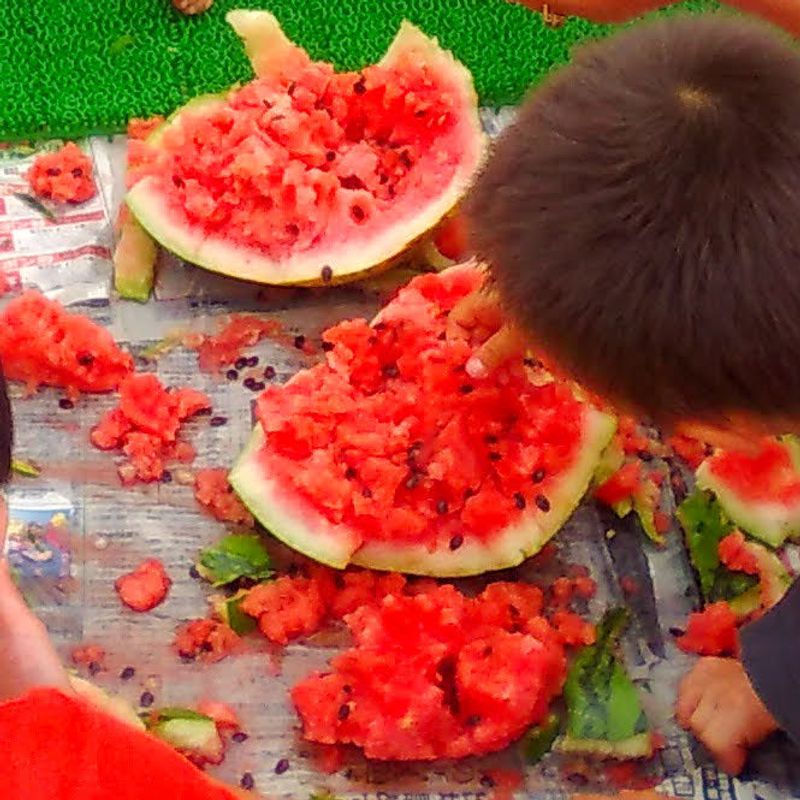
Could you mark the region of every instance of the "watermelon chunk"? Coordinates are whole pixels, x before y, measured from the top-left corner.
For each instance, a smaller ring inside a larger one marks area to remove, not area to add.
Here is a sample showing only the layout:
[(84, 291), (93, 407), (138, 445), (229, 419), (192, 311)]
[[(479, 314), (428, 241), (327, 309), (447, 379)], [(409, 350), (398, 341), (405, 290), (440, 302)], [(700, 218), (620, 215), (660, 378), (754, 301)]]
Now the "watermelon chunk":
[(446, 336), (447, 314), (457, 301), (481, 284), (481, 272), (467, 265), (414, 279), (370, 324), (363, 320), (345, 322), (326, 332), (327, 362), (298, 373), (288, 384), (268, 388), (258, 400), (259, 423), (228, 480), (259, 522), (288, 545), (323, 563), (340, 568), (350, 563), (382, 570), (441, 576), (467, 575), (514, 566), (538, 551), (562, 527), (587, 489), (601, 453), (613, 434), (615, 421), (577, 399), (567, 385), (553, 382), (538, 386), (530, 380), (524, 363), (512, 364), (487, 381), (471, 382), (463, 368), (474, 349), (468, 342)]
[(766, 439), (755, 454), (720, 451), (705, 460), (697, 470), (697, 483), (699, 487), (714, 492), (727, 515), (742, 529), (772, 547), (780, 547), (787, 538), (800, 535), (800, 473), (797, 460), (797, 443), (791, 436), (781, 439)]
[(329, 284), (349, 281), (368, 271), (385, 267), (448, 214), (463, 196), (483, 158), (485, 148), (471, 76), (463, 66), (415, 27), (405, 22), (382, 61), (357, 73), (336, 73), (330, 64), (317, 63), (287, 39), (274, 16), (264, 11), (230, 11), (227, 19), (242, 40), (258, 77), (223, 94), (198, 98), (181, 108), (144, 143), (137, 142), (136, 172), (126, 202), (144, 229), (160, 243), (188, 261), (214, 271), (257, 282), (277, 284)]

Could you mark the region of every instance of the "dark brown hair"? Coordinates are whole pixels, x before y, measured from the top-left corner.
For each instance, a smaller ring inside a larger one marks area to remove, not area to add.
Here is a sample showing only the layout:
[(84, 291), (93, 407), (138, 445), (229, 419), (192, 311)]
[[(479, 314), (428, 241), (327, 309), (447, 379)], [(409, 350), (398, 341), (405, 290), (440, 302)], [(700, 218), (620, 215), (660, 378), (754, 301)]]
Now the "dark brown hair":
[[(13, 434), (13, 428), (11, 407), (4, 375), (0, 364), (0, 486), (4, 485), (10, 478)], [(0, 538), (2, 538), (2, 532), (0, 532)]]
[(579, 50), (571, 64), (553, 76), (526, 101), (515, 124), (502, 135), (466, 206), (475, 251), (488, 262), (508, 310), (554, 360), (588, 387), (661, 421), (684, 417), (715, 419), (728, 412), (800, 415), (800, 57), (790, 42), (760, 23), (720, 15), (679, 17), (639, 26)]

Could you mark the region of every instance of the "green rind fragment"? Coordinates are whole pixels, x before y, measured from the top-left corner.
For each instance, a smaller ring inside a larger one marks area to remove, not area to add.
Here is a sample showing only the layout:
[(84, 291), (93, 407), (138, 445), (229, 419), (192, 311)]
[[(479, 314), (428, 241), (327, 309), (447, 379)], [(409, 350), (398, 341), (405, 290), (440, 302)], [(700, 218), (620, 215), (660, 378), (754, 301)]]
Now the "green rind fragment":
[(558, 715), (550, 714), (543, 722), (527, 731), (521, 742), (522, 753), (526, 763), (532, 765), (538, 763), (545, 755), (551, 751), (560, 731), (561, 721)]
[[(721, 564), (718, 551), (719, 543), (737, 528), (728, 518), (713, 493), (697, 489), (678, 507), (677, 516), (682, 527), (691, 563), (698, 577), (701, 593), (706, 604), (723, 600), (730, 601), (747, 594), (758, 584), (757, 577), (733, 571)], [(743, 600), (742, 608), (748, 607), (749, 601)]]
[(37, 198), (35, 196), (23, 193), (13, 193), (14, 197), (22, 202), (30, 208), (51, 221), (55, 221), (57, 219), (56, 215), (51, 209), (46, 206)]
[(20, 459), (13, 458), (11, 462), (11, 469), (14, 474), (24, 477), (37, 477), (41, 475), (41, 469), (31, 462)]
[(631, 742), (642, 736), (649, 738), (647, 720), (642, 707), (638, 691), (616, 655), (620, 636), (629, 621), (629, 612), (622, 607), (607, 612), (597, 629), (597, 642), (581, 650), (570, 668), (564, 688), (564, 696), (567, 707), (566, 746), (575, 746), (575, 742), (592, 742), (610, 755), (627, 750)]
[[(209, 11), (197, 17), (183, 17), (167, 1), (129, 0), (100, 3), (95, 0), (30, 0), (4, 3), (2, 29), (7, 41), (0, 71), (0, 142), (59, 137), (72, 140), (86, 135), (124, 132), (128, 118), (168, 113), (198, 94), (218, 91), (253, 76), (243, 49), (225, 22), (225, 13), (233, 9), (268, 7), (282, 22), (288, 36), (306, 49), (313, 58), (333, 62), (339, 69), (359, 69), (378, 60), (404, 18), (410, 20), (453, 52), (472, 71), (483, 105), (515, 104), (554, 67), (567, 61), (574, 44), (613, 31), (615, 26), (593, 24), (577, 18), (568, 19), (563, 27), (554, 30), (545, 25), (541, 16), (507, 0), (380, 0), (340, 0), (334, 4), (326, 0), (217, 0)], [(696, 11), (717, 7), (714, 0), (689, 0), (676, 9)]]
[(568, 735), (560, 739), (555, 747), (561, 753), (590, 755), (602, 758), (623, 760), (645, 758), (651, 757), (653, 753), (653, 745), (651, 733), (641, 733), (624, 740), (613, 742), (603, 740), (583, 739), (574, 738)]
[[(224, 751), (224, 746), (217, 729), (215, 722), (210, 718), (202, 715), (188, 716), (175, 716), (156, 723), (150, 730), (157, 737), (177, 750), (199, 756), (213, 762), (218, 762), (221, 758)], [(168, 711), (189, 713), (184, 709), (171, 709)]]
[(254, 618), (244, 613), (241, 609), (241, 604), (247, 594), (248, 593), (244, 590), (232, 597), (223, 599), (215, 605), (215, 610), (222, 620), (237, 634), (241, 636), (251, 633), (256, 629), (257, 623)]
[(248, 578), (259, 582), (270, 577), (272, 573), (270, 556), (260, 536), (245, 534), (233, 534), (225, 537), (214, 545), (202, 551), (196, 568), (202, 577), (216, 587), (227, 585), (241, 578)]
[(200, 713), (191, 709), (180, 707), (165, 707), (156, 712), (156, 720), (155, 725), (174, 720), (213, 721), (209, 716)]
[(122, 298), (144, 303), (148, 301), (154, 285), (156, 264), (158, 252), (156, 243), (132, 215), (122, 226), (121, 235), (113, 256), (115, 289)]

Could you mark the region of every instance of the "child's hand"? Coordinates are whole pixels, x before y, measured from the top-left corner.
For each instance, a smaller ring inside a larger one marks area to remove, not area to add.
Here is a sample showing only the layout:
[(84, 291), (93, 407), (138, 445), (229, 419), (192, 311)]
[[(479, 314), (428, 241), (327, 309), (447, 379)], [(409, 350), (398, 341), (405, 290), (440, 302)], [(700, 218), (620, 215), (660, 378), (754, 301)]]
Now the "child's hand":
[(503, 312), (496, 294), (481, 289), (469, 295), (454, 307), (448, 318), (448, 336), (452, 338), (467, 337), (482, 342), (466, 365), (467, 372), (473, 379), (479, 379), (487, 376), (495, 369), (514, 357), (521, 357), (525, 349), (524, 339), (517, 329), (503, 321)]
[(679, 723), (694, 734), (709, 751), (722, 769), (732, 775), (738, 774), (744, 766), (749, 748), (758, 744), (779, 728), (778, 724), (756, 694), (741, 663), (735, 659), (703, 658), (683, 680), (679, 689), (676, 715)]

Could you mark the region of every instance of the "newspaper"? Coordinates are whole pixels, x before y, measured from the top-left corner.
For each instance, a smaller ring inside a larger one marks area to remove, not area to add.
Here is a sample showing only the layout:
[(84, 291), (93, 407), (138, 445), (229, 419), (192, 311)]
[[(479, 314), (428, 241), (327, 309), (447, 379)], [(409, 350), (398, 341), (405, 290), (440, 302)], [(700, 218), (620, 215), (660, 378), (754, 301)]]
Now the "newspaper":
[[(186, 482), (121, 488), (113, 456), (88, 446), (89, 430), (114, 402), (113, 396), (82, 397), (73, 410), (60, 408), (58, 391), (46, 390), (28, 398), (14, 385), (17, 455), (42, 468), (40, 477), (15, 479), (10, 494), (11, 517), (10, 558), (28, 599), (34, 605), (66, 656), (77, 643), (96, 643), (107, 649), (107, 667), (94, 680), (136, 703), (145, 690), (155, 695), (155, 705), (192, 705), (202, 699), (222, 700), (237, 708), (250, 739), (232, 746), (215, 775), (236, 785), (245, 771), (254, 775), (256, 790), (273, 797), (304, 798), (325, 788), (338, 797), (368, 800), (478, 800), (492, 797), (490, 771), (509, 768), (525, 773), (519, 797), (556, 800), (578, 791), (609, 790), (608, 774), (600, 764), (587, 770), (556, 753), (527, 769), (515, 747), (495, 756), (452, 763), (396, 765), (368, 762), (352, 751), (335, 775), (319, 769), (320, 752), (301, 740), (287, 690), (298, 678), (323, 665), (343, 642), (343, 635), (326, 632), (280, 651), (258, 642), (250, 652), (210, 666), (182, 663), (169, 647), (178, 624), (206, 614), (207, 591), (189, 576), (199, 549), (223, 535), (224, 527), (200, 511)], [(115, 301), (110, 290), (113, 225), (124, 189), (125, 140), (98, 138), (82, 143), (91, 154), (102, 193), (89, 203), (50, 222), (15, 196), (26, 191), (24, 176), (33, 154), (23, 148), (0, 150), (0, 266), (16, 285), (36, 287), (106, 325), (135, 355), (177, 329), (207, 330), (229, 311), (251, 311), (279, 319), (287, 329), (314, 338), (329, 324), (346, 317), (373, 315), (381, 294), (371, 287), (324, 290), (268, 290), (211, 275), (164, 255), (154, 300), (145, 305)], [(669, 628), (683, 625), (699, 596), (676, 530), (665, 550), (652, 548), (634, 521), (611, 519), (589, 503), (581, 507), (556, 540), (561, 560), (588, 566), (601, 587), (589, 610), (597, 617), (608, 605), (628, 602), (636, 619), (625, 639), (627, 666), (640, 687), (650, 722), (666, 737), (666, 747), (648, 768), (663, 790), (677, 797), (712, 800), (768, 800), (800, 796), (800, 762), (796, 748), (778, 735), (752, 755), (747, 775), (734, 780), (718, 772), (698, 745), (677, 727), (672, 716), (675, 686), (692, 661), (675, 649)], [(188, 437), (199, 452), (194, 467), (230, 465), (249, 435), (254, 393), (199, 371), (195, 353), (178, 347), (150, 366), (168, 384), (193, 386), (208, 392), (226, 425), (212, 428), (205, 417), (190, 422)], [(123, 610), (113, 590), (114, 579), (150, 555), (162, 559), (174, 583), (167, 602), (149, 614), (137, 615)], [(253, 349), (262, 365), (273, 364), (280, 382), (310, 362), (308, 357), (292, 346), (268, 340)], [(513, 116), (513, 110), (483, 111), (487, 131), (496, 135)], [(549, 579), (528, 563), (514, 573), (541, 583)], [(619, 589), (621, 577), (633, 578), (640, 590), (627, 600)], [(127, 665), (136, 668), (135, 677), (124, 681), (118, 675)], [(280, 759), (289, 759), (289, 769), (278, 776), (275, 767)]]

